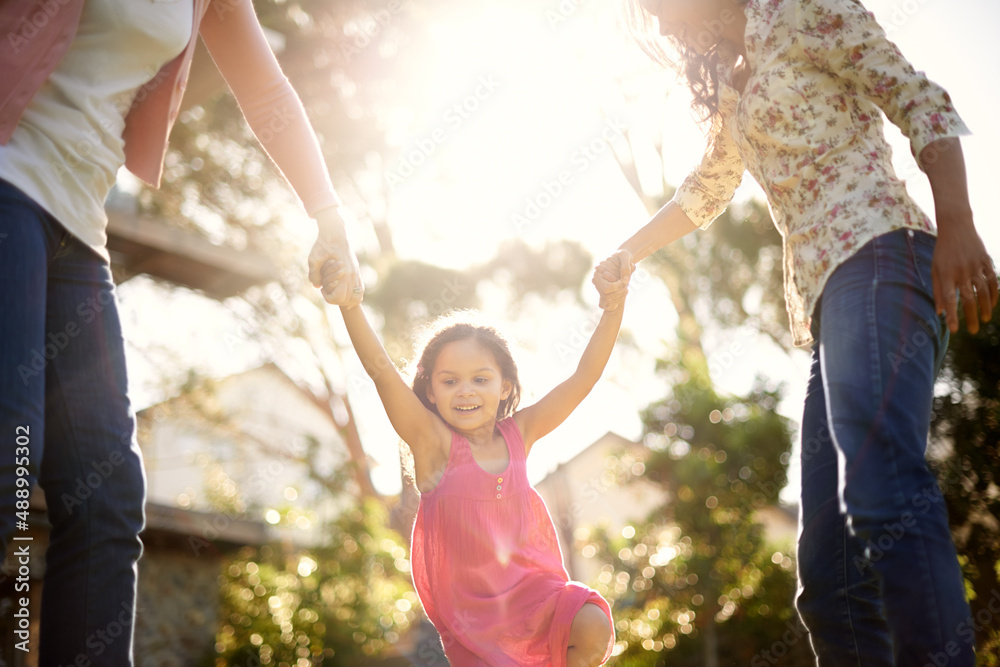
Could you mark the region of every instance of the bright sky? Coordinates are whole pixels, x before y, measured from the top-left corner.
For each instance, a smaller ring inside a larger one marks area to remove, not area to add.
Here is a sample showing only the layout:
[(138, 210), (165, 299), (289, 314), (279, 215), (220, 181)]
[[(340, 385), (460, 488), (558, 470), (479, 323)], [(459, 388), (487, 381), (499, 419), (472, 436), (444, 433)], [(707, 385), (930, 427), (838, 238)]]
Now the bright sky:
[[(441, 101), (411, 125), (412, 133), (397, 132), (402, 159), (387, 165), (386, 173), (393, 185), (388, 217), (397, 250), (412, 258), (460, 268), (492, 256), (501, 241), (519, 236), (534, 244), (561, 237), (578, 240), (599, 260), (644, 223), (647, 215), (619, 171), (606, 142), (621, 148), (623, 129), (628, 128), (646, 183), (659, 183), (653, 141), (663, 136), (666, 180), (676, 185), (700, 157), (705, 142), (688, 110), (687, 96), (669, 73), (657, 72), (643, 54), (615, 30), (616, 0), (494, 1), (477, 3), (433, 27), (437, 52), (425, 54), (428, 97)], [(993, 257), (1000, 258), (1000, 227), (995, 223), (991, 158), (1000, 146), (1000, 130), (994, 119), (1000, 104), (995, 46), (1000, 6), (992, 0), (865, 0), (911, 62), (948, 90), (974, 135), (963, 140), (977, 225)], [(569, 421), (534, 448), (529, 465), (532, 482), (610, 430), (634, 440), (642, 436), (637, 410), (665, 395), (666, 387), (650, 371), (672, 335), (675, 319), (664, 288), (652, 279), (634, 285), (623, 325), (638, 341), (642, 354), (620, 348), (599, 386)], [(138, 343), (153, 341), (176, 347), (180, 356), (215, 372), (234, 372), (249, 356), (235, 353), (225, 336), (205, 336), (210, 305), (155, 292), (155, 299), (143, 298), (139, 284), (121, 289), (129, 337)], [(567, 377), (578, 359), (568, 354), (596, 310), (596, 294), (588, 313), (571, 304), (535, 304), (528, 319), (510, 331), (523, 349), (518, 359), (529, 400)], [(744, 392), (756, 370), (789, 384), (783, 414), (799, 419), (808, 360), (802, 351), (789, 358), (739, 332), (705, 341), (721, 390)], [(388, 494), (399, 489), (396, 440), (371, 388), (354, 387), (351, 396), (365, 448), (381, 465), (372, 472), (377, 487)], [(926, 180), (913, 164), (906, 141), (893, 126), (888, 127), (898, 166), (924, 210), (933, 211)], [(158, 399), (147, 381), (156, 371), (134, 354), (130, 361), (139, 409)], [(164, 320), (182, 323), (161, 340)], [(755, 196), (755, 185), (745, 184), (741, 197)], [(357, 229), (359, 244), (369, 241), (367, 230)], [(491, 312), (487, 294), (486, 314), (502, 319), (504, 312)], [(741, 352), (725, 356), (735, 342)], [(216, 329), (231, 332), (231, 323)]]

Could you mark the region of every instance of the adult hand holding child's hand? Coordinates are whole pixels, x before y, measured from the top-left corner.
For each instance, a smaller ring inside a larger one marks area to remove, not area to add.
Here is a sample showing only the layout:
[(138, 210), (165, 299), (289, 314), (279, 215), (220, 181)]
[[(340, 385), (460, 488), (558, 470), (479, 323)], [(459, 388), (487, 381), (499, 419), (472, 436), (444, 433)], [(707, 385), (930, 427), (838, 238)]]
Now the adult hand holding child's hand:
[[(344, 218), (346, 214), (344, 207), (329, 207), (319, 212), (316, 217), (319, 230), (317, 239), (308, 257), (309, 279), (314, 286), (322, 288), (324, 299), (330, 304), (352, 307), (359, 305), (363, 298), (364, 288), (357, 259), (347, 237)], [(326, 278), (326, 271), (336, 271), (336, 275), (331, 274), (331, 278)], [(333, 264), (336, 269), (327, 269), (327, 264)]]
[(624, 249), (620, 249), (603, 261), (596, 267), (592, 281), (600, 294), (599, 306), (603, 309), (609, 311), (614, 311), (622, 304), (627, 294), (628, 285), (635, 266), (630, 252)]
[(345, 284), (349, 286), (347, 281), (348, 273), (344, 265), (340, 260), (328, 259), (322, 265), (320, 270), (321, 292), (325, 300), (332, 305), (338, 305), (350, 309), (360, 304), (363, 294), (363, 290), (358, 288), (344, 289)]

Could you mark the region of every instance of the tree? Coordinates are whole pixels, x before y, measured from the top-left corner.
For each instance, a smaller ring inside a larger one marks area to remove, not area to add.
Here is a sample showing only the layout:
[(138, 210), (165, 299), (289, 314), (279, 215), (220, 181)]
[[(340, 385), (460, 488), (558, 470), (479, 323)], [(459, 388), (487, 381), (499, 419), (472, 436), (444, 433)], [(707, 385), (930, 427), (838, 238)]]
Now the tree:
[(221, 591), (220, 627), (216, 639), (216, 656), (212, 662), (216, 667), (279, 664), (301, 664), (339, 666), (363, 665), (398, 642), (418, 614), (419, 603), (410, 583), (408, 559), (399, 535), (386, 528), (387, 518), (383, 505), (368, 500), (349, 511), (329, 527), (329, 543), (305, 552), (279, 544), (245, 548), (225, 566)]
[(1000, 353), (1000, 325), (995, 318), (981, 327), (977, 335), (969, 334), (962, 320), (959, 332), (951, 337), (934, 404), (931, 433), (931, 462), (948, 509), (950, 523), (962, 563), (973, 616), (972, 628), (978, 643), (977, 665), (1000, 666), (1000, 597)]
[[(669, 501), (628, 539), (614, 538), (607, 552), (595, 541), (589, 546), (608, 561), (600, 579), (603, 592), (617, 600), (618, 634), (625, 647), (621, 664), (750, 664), (812, 664), (813, 657), (793, 607), (795, 587), (793, 545), (783, 546), (788, 553), (766, 543), (755, 512), (776, 503), (785, 481), (791, 446), (791, 427), (776, 411), (781, 392), (759, 376), (747, 396), (720, 396), (712, 382), (718, 379), (709, 364), (705, 340), (741, 326), (750, 328), (788, 352), (792, 348), (782, 290), (782, 242), (765, 208), (755, 201), (729, 207), (706, 232), (696, 232), (660, 250), (650, 258), (651, 272), (664, 281), (679, 317), (677, 349), (659, 367), (665, 371), (669, 396), (644, 410), (645, 441), (653, 450), (644, 475), (667, 490)], [(659, 195), (648, 195), (642, 190), (630, 140), (616, 152), (619, 167), (651, 215), (673, 195), (673, 188), (664, 181)]]
[(663, 486), (669, 500), (629, 537), (592, 541), (590, 546), (608, 561), (600, 577), (601, 592), (615, 600), (618, 638), (625, 648), (621, 665), (773, 664), (781, 657), (784, 664), (811, 664), (812, 656), (791, 604), (795, 589), (794, 562), (791, 555), (765, 542), (762, 526), (755, 520), (755, 511), (778, 502), (778, 494), (784, 483), (791, 442), (788, 421), (775, 412), (780, 392), (759, 379), (747, 397), (718, 396), (704, 375), (685, 372), (675, 359), (664, 365), (672, 382), (669, 396), (644, 410), (645, 442), (653, 451), (646, 464), (644, 478)]

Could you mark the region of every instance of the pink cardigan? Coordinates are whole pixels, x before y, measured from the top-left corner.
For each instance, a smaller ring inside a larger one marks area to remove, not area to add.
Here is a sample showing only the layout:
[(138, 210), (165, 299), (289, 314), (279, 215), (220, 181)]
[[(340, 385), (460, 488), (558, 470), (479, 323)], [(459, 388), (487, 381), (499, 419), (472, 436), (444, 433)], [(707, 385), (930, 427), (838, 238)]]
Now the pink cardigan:
[[(178, 115), (199, 32), (239, 103), (249, 125), (301, 199), (310, 216), (324, 208), (340, 204), (314, 134), (301, 102), (274, 58), (249, 0), (194, 0), (194, 30), (184, 51), (164, 66), (156, 76), (139, 90), (127, 116), (123, 136), (126, 168), (154, 188), (159, 185), (170, 130)], [(58, 64), (74, 39), (84, 0), (3, 0), (0, 4), (0, 43), (0, 143), (7, 144), (31, 99)]]

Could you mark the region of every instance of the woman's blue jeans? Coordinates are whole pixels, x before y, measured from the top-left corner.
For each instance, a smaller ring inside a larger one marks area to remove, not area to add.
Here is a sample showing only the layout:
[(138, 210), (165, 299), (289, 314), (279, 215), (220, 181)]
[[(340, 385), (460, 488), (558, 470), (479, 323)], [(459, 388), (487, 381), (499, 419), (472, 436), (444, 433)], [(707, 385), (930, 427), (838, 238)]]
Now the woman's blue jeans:
[[(68, 232), (42, 208), (16, 188), (0, 180), (0, 544), (10, 558), (27, 545), (31, 567), (45, 563), (39, 638), (39, 664), (45, 667), (59, 665), (131, 665), (137, 565), (142, 549), (138, 535), (144, 524), (145, 481), (127, 389), (123, 339), (110, 270), (106, 262)], [(44, 490), (51, 527), (48, 550), (43, 556), (35, 543), (11, 539), (28, 535), (17, 515), (18, 477), (37, 481)], [(26, 445), (31, 465), (19, 470), (14, 457), (26, 453), (16, 447)]]
[(800, 584), (796, 604), (809, 633), (820, 666), (897, 665), (901, 667), (971, 667), (975, 663), (970, 612), (941, 493), (925, 457), (935, 380), (948, 342), (948, 330), (935, 311), (930, 270), (935, 238), (925, 233), (898, 230), (875, 238), (833, 272), (812, 317), (815, 342), (802, 426), (802, 481), (798, 562)]

